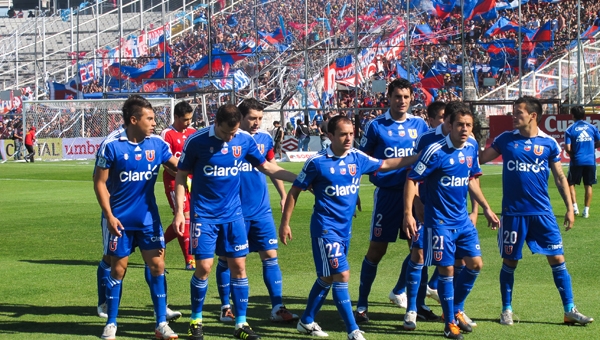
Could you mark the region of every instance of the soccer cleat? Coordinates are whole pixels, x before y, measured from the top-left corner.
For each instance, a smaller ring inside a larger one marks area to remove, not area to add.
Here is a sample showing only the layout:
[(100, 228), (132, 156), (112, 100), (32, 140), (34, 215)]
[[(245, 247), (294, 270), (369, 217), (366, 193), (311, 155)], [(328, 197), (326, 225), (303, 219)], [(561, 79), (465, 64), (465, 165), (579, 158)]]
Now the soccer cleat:
[(182, 313), (178, 311), (174, 311), (167, 307), (166, 310), (166, 318), (168, 322), (176, 321), (178, 319), (182, 316)]
[(194, 259), (192, 259), (188, 261), (185, 267), (185, 271), (186, 270), (192, 271), (196, 269), (196, 264)]
[(244, 323), (241, 327), (236, 329), (233, 334), (235, 338), (246, 340), (258, 340), (262, 338), (252, 330), (248, 323)]
[(102, 339), (109, 340), (114, 340), (116, 339), (116, 335), (117, 327), (114, 323), (110, 323), (105, 326), (103, 332), (101, 336)]
[(290, 312), (284, 305), (280, 305), (278, 309), (274, 314), (272, 310), (272, 312), (270, 316), (270, 320), (273, 322), (290, 322), (295, 321), (299, 319), (299, 316)]
[(355, 330), (348, 334), (348, 340), (366, 340), (364, 336), (363, 335), (364, 332), (358, 329)]
[(357, 324), (360, 323), (364, 323), (369, 322), (369, 318), (366, 311), (358, 311), (358, 310), (354, 312), (355, 321)]
[(201, 321), (197, 320), (192, 320), (190, 323), (188, 330), (188, 339), (191, 340), (203, 340), (203, 334), (202, 325)]
[(580, 210), (576, 209), (574, 211), (574, 216), (579, 216), (579, 211)]
[(466, 323), (470, 325), (472, 327), (476, 327), (477, 325), (477, 323), (468, 317), (464, 311), (461, 311), (463, 317)]
[(396, 305), (401, 308), (406, 308), (407, 306), (407, 296), (405, 292), (401, 293), (402, 294), (396, 295), (392, 290), (389, 295), (390, 302), (394, 303)]
[[(513, 318), (513, 314), (512, 310), (508, 309), (507, 309), (503, 311), (500, 316), (500, 324), (505, 325), (512, 326), (514, 323)], [(565, 321), (566, 319), (566, 312), (565, 314)]]
[(440, 320), (440, 317), (433, 312), (428, 306), (423, 305), (417, 309), (417, 318), (423, 321), (431, 321), (435, 322)]
[(428, 286), (427, 285), (427, 289), (426, 296), (440, 303), (440, 300), (437, 289), (433, 289)]
[(315, 322), (309, 323), (310, 324), (305, 324), (300, 320), (299, 320), (297, 325), (297, 329), (300, 333), (312, 336), (319, 337), (328, 337), (328, 334), (326, 332), (322, 331), (321, 327)]
[(223, 322), (233, 322), (235, 321), (235, 317), (229, 305), (221, 307), (220, 321)]
[(178, 335), (172, 330), (168, 324), (168, 322), (161, 322), (155, 330), (155, 335), (156, 339), (161, 339), (165, 340), (172, 339), (178, 339)]
[(590, 317), (588, 317), (579, 312), (574, 306), (569, 312), (565, 312), (564, 315), (564, 323), (569, 324), (573, 324), (578, 323), (582, 325), (585, 325), (594, 321), (594, 319)]
[(589, 218), (589, 212), (583, 212), (582, 217), (585, 218)]
[(444, 333), (445, 338), (451, 339), (462, 340), (463, 340), (463, 337), (461, 333), (460, 334), (460, 329), (458, 325), (451, 323), (453, 324), (448, 324), (445, 326)]
[(107, 307), (106, 303), (100, 304), (102, 305), (97, 306), (97, 312), (99, 317), (107, 319), (108, 318), (107, 311)]
[(457, 324), (460, 329), (462, 331), (467, 333), (472, 332), (472, 327), (468, 324), (464, 318), (464, 316), (463, 312), (459, 310), (455, 315), (456, 324)]
[(416, 328), (417, 312), (413, 311), (409, 311), (405, 313), (403, 327), (406, 330), (415, 330)]

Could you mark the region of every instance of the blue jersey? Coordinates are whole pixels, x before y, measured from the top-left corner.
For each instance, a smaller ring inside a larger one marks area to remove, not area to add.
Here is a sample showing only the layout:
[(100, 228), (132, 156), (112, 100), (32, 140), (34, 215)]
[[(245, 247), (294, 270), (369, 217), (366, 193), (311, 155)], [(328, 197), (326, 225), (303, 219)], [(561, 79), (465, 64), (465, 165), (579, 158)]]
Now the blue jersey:
[[(253, 220), (267, 216), (271, 218), (270, 214), (272, 213), (271, 208), (267, 184), (265, 175), (252, 166), (248, 161), (243, 160), (241, 168), (242, 172), (241, 177), (241, 189), (240, 193), (242, 202), (245, 202), (242, 206), (243, 215), (245, 220)], [(273, 145), (273, 140), (270, 134), (260, 129), (253, 137), (257, 144), (260, 154), (268, 160), (274, 156), (267, 157), (267, 154), (272, 153)]]
[(540, 215), (553, 213), (548, 192), (548, 183), (550, 172), (550, 163), (559, 162), (561, 149), (556, 140), (539, 130), (538, 135), (531, 138), (522, 136), (518, 130), (504, 132), (495, 138), (491, 146), (503, 157), (503, 169), (502, 173), (503, 183), (502, 215)]
[(328, 239), (347, 240), (351, 235), (352, 221), (358, 194), (362, 174), (375, 172), (381, 167), (382, 161), (371, 157), (353, 148), (344, 157), (335, 157), (331, 149), (327, 148), (308, 159), (293, 185), (303, 190), (312, 187), (315, 198), (315, 203), (311, 220), (311, 237), (327, 237)]
[(478, 144), (472, 140), (468, 140), (462, 148), (458, 149), (453, 146), (449, 136), (426, 147), (416, 164), (409, 174), (409, 178), (418, 181), (423, 181), (427, 187), (426, 193), (425, 218), (424, 225), (429, 228), (451, 229), (464, 227), (469, 220), (467, 209), (467, 197), (469, 181), (474, 177), (481, 175), (481, 171), (478, 159)]
[[(376, 158), (381, 159), (404, 157), (412, 155), (416, 139), (420, 135), (428, 130), (427, 124), (422, 118), (407, 114), (405, 121), (395, 121), (388, 110), (385, 114), (381, 115), (367, 123), (366, 128), (366, 132), (361, 141), (360, 150)], [(407, 168), (402, 168), (394, 171), (383, 173), (379, 173), (370, 175), (370, 181), (378, 187), (402, 189), (406, 180)]]
[(125, 129), (120, 129), (113, 132), (102, 142), (97, 153), (95, 165), (100, 168), (109, 169), (109, 175), (106, 183), (110, 198), (110, 205), (114, 216), (120, 220), (126, 230), (140, 230), (153, 225), (155, 221), (161, 222), (155, 199), (154, 188), (161, 164), (167, 162), (172, 156), (169, 145), (158, 136), (153, 135), (145, 138), (141, 143), (133, 143), (128, 140)]
[[(195, 223), (203, 222), (214, 224), (223, 224), (242, 218), (242, 211), (240, 197), (240, 174), (245, 166), (261, 166), (266, 160), (260, 153), (255, 141), (249, 133), (238, 130), (230, 142), (225, 142), (215, 135), (214, 124), (188, 137), (178, 164), (179, 169), (192, 172), (193, 177), (191, 195), (191, 221)], [(251, 163), (243, 163), (244, 159)]]
[(570, 164), (576, 166), (596, 165), (595, 147), (594, 146), (596, 142), (600, 141), (600, 134), (597, 127), (583, 120), (580, 120), (573, 123), (565, 132), (565, 145), (571, 145), (574, 156), (571, 157)]

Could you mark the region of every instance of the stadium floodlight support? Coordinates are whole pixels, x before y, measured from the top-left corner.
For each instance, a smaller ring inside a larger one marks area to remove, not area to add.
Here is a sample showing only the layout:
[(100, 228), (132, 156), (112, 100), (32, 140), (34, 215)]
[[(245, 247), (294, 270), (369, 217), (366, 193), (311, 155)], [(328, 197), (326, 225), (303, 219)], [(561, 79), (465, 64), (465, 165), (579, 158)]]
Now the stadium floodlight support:
[(581, 74), (582, 74), (581, 69), (581, 63), (583, 48), (582, 48), (580, 35), (581, 25), (580, 19), (581, 13), (581, 5), (580, 0), (577, 0), (577, 45), (578, 53), (577, 72), (578, 76), (577, 80), (577, 104), (579, 105), (583, 102), (582, 89), (583, 84)]
[(465, 89), (466, 85), (465, 70), (465, 65), (466, 53), (465, 44), (464, 21), (465, 21), (464, 14), (464, 0), (461, 0), (461, 50), (462, 58), (461, 56), (462, 71), (461, 69), (462, 75), (462, 101), (465, 101)]
[[(518, 0), (518, 48), (519, 78), (518, 76), (519, 82), (519, 96), (522, 96), (522, 75), (523, 77), (522, 70), (522, 30), (521, 26), (522, 22), (522, 13), (521, 9), (522, 5), (522, 1)], [(512, 72), (512, 66), (511, 68), (511, 74)], [(464, 69), (463, 72), (464, 74)]]

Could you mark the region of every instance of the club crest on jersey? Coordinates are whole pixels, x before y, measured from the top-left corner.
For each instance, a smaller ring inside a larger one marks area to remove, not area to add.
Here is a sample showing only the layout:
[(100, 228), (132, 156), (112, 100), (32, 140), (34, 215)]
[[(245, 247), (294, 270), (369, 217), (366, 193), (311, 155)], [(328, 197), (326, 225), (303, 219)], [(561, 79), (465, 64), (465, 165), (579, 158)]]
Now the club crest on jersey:
[(465, 160), (465, 157), (463, 153), (461, 151), (458, 156), (459, 162), (462, 164), (464, 164)]
[(356, 173), (356, 164), (349, 164), (348, 167), (349, 172), (353, 177)]
[(531, 146), (530, 145), (526, 145), (524, 148), (525, 151), (530, 151), (531, 150)]
[(391, 130), (388, 130), (388, 135), (391, 137), (393, 133), (392, 132)]
[(453, 165), (455, 163), (454, 160), (455, 159), (450, 158), (449, 161), (450, 165)]
[(433, 252), (434, 258), (438, 262), (442, 260), (443, 256), (443, 252), (441, 251), (435, 251)]
[(400, 136), (403, 137), (405, 136), (405, 131), (404, 130), (400, 130), (399, 133)]
[(140, 154), (135, 154), (135, 160), (138, 161), (142, 159), (142, 155)]
[(340, 173), (341, 175), (345, 175), (346, 173), (346, 168), (340, 168)]
[(129, 156), (126, 152), (124, 155), (124, 160), (128, 160), (129, 158)]
[(224, 154), (228, 154), (228, 149), (227, 147), (223, 147), (221, 150), (221, 153)]
[(544, 146), (536, 145), (534, 145), (534, 154), (538, 155), (538, 156), (542, 155), (542, 154), (544, 150)]
[(330, 169), (330, 173), (333, 174), (335, 173), (335, 170), (332, 166)]
[(155, 158), (155, 150), (146, 150), (145, 152), (147, 161), (152, 162)]
[(258, 149), (261, 154), (264, 154), (264, 150), (265, 150), (264, 144), (257, 144)]
[(514, 146), (515, 149), (518, 148), (518, 143), (515, 143)]
[(240, 157), (242, 153), (242, 147), (240, 146), (232, 146), (232, 149), (234, 157)]
[(109, 249), (114, 252), (115, 250), (116, 252), (117, 248), (119, 238), (117, 237), (111, 237), (110, 241), (109, 242)]
[(466, 158), (468, 167), (471, 168), (473, 163), (473, 159), (472, 156), (467, 156)]
[(417, 130), (415, 129), (409, 129), (408, 132), (409, 130), (409, 135), (412, 139), (416, 139), (418, 134), (417, 135)]
[(374, 228), (374, 234), (376, 237), (380, 237), (382, 233), (382, 228)]
[(512, 254), (513, 250), (513, 246), (511, 245), (504, 245), (504, 250), (505, 254), (509, 255)]

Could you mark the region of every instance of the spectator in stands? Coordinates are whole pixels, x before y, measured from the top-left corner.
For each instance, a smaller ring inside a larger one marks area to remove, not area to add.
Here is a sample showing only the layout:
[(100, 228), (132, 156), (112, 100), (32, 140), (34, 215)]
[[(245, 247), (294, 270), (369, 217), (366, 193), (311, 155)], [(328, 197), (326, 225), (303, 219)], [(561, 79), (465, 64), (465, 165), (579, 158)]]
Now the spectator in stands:
[(14, 18), (16, 17), (16, 13), (13, 7), (11, 6), (8, 11), (7, 14), (8, 18)]
[(296, 125), (295, 136), (298, 141), (298, 151), (308, 151), (308, 146), (310, 139), (310, 132), (308, 126), (305, 125), (301, 119), (297, 119), (296, 121)]
[(276, 157), (278, 154), (281, 161), (282, 157), (282, 145), (284, 138), (284, 132), (282, 127), (281, 126), (279, 121), (274, 121), (273, 124), (274, 128), (272, 133), (273, 137), (274, 145), (274, 150)]
[[(34, 18), (36, 17), (33, 11), (30, 10), (28, 16), (28, 18)], [(23, 14), (21, 10), (20, 14), (22, 18), (22, 16)]]

